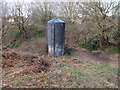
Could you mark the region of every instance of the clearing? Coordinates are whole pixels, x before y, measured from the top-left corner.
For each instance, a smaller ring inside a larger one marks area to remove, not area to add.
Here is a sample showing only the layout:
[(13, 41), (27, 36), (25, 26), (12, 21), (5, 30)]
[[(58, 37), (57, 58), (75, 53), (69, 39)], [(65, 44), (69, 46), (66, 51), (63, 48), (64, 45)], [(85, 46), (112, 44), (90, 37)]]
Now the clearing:
[(118, 75), (117, 77), (118, 71), (118, 54), (108, 54), (102, 51), (97, 51), (91, 52), (84, 49), (78, 48), (72, 52), (72, 55), (67, 55), (55, 58), (50, 57), (46, 55), (45, 56), (41, 56), (27, 52), (23, 52), (19, 51), (19, 52), (14, 49), (9, 49), (5, 50), (2, 54), (3, 66), (3, 87), (26, 87), (33, 88), (35, 87), (42, 88), (40, 87), (44, 88), (48, 87), (51, 88), (55, 87), (60, 88), (118, 88)]

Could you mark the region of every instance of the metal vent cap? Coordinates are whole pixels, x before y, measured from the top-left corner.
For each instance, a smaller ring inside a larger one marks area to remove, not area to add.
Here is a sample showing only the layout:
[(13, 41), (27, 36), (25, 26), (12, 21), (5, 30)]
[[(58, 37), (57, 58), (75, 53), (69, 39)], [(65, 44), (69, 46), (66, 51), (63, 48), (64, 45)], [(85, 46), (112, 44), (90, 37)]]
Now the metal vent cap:
[(63, 23), (65, 22), (61, 20), (56, 18), (56, 19), (49, 20), (48, 23)]

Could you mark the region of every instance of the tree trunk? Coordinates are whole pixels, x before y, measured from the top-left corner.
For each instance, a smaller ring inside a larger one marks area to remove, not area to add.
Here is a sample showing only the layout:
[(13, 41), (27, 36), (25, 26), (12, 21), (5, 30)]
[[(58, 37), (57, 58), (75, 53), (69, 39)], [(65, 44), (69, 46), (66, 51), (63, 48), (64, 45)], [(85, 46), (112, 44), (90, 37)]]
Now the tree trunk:
[(106, 45), (105, 41), (106, 41), (104, 36), (104, 32), (102, 32), (100, 36), (100, 47), (101, 49), (105, 47)]

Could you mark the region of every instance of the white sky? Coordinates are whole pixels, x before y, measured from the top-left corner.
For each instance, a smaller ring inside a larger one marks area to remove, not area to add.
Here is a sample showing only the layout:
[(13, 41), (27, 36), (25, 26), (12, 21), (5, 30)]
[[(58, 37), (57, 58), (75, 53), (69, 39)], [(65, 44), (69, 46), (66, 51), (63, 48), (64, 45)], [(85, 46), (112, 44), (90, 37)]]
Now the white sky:
[[(72, 2), (76, 1), (83, 2), (89, 2), (91, 0), (5, 0), (3, 1), (10, 2), (29, 2), (33, 1), (42, 2), (53, 2), (57, 1), (68, 2)], [(109, 2), (112, 0), (101, 0), (102, 1)], [(119, 2), (120, 0), (113, 0), (112, 1)], [(3, 0), (0, 0), (1, 1)], [(96, 0), (94, 0), (94, 1), (95, 1)]]
[[(58, 1), (58, 2), (89, 2), (89, 1), (96, 1), (96, 0), (4, 0), (4, 2), (26, 2), (26, 3), (32, 2), (33, 1), (33, 2), (55, 2), (55, 1)], [(99, 0), (104, 2), (111, 2), (111, 1), (114, 1), (114, 2), (119, 2), (120, 0)], [(108, 14), (111, 15), (111, 12)], [(0, 1), (3, 1), (3, 0), (0, 0)], [(98, 1), (98, 0), (97, 0)]]

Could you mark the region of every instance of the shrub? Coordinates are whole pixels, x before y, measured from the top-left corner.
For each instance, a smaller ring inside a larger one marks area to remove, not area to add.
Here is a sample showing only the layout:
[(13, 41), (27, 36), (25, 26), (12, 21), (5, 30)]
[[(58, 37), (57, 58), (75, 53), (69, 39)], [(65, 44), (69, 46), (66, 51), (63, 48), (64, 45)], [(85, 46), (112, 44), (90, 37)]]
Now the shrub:
[(33, 25), (30, 25), (25, 28), (28, 30), (37, 30), (37, 26)]
[(97, 50), (99, 47), (99, 40), (92, 40), (94, 41), (84, 43), (84, 41), (85, 40), (81, 39), (76, 42), (76, 43), (81, 47), (86, 49), (90, 51)]
[(40, 37), (44, 37), (45, 35), (45, 30), (39, 30), (37, 31), (36, 32), (37, 36)]
[(68, 47), (68, 45), (65, 45), (64, 50), (64, 54), (67, 55), (71, 55), (73, 50), (72, 48)]
[(2, 43), (5, 48), (6, 46), (6, 45), (10, 44), (12, 41), (16, 39), (16, 36), (17, 38), (20, 34), (19, 30), (14, 28), (12, 28), (8, 30), (7, 29), (5, 37), (2, 38)]

